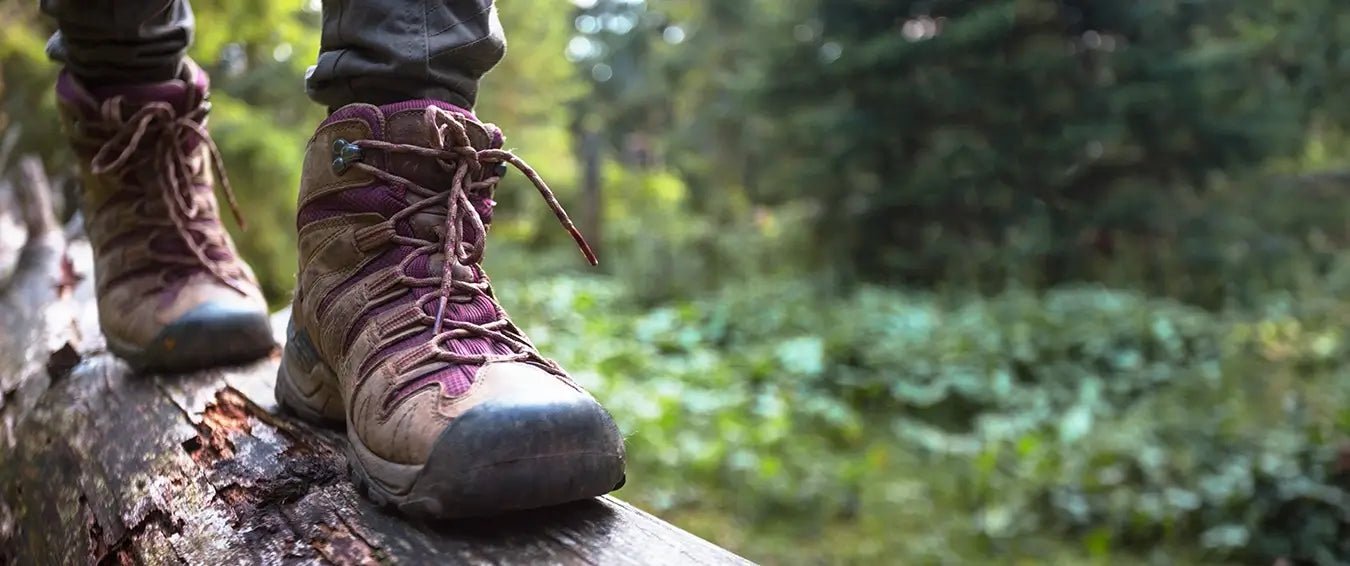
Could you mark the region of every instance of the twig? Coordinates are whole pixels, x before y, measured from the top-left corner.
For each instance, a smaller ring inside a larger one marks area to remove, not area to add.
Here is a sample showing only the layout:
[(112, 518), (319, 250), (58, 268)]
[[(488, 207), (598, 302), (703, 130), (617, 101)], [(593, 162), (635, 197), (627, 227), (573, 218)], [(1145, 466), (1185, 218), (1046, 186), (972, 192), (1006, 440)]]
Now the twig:
[(13, 124), (8, 127), (4, 137), (0, 141), (0, 172), (4, 171), (8, 163), (11, 153), (19, 140), (21, 129), (20, 125)]
[(35, 156), (27, 155), (20, 159), (20, 181), (15, 188), (22, 219), (27, 227), (30, 239), (60, 229), (51, 204), (51, 188), (41, 160)]

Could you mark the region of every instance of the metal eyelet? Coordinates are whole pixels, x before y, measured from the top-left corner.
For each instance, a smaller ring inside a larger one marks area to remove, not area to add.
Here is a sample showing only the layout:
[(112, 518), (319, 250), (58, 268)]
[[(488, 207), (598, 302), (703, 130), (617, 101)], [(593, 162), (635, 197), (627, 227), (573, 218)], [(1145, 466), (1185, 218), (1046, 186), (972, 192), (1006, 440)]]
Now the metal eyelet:
[(362, 161), (363, 157), (361, 148), (356, 144), (344, 139), (341, 138), (334, 140), (331, 147), (333, 156), (332, 167), (333, 172), (338, 175), (343, 175), (353, 162)]

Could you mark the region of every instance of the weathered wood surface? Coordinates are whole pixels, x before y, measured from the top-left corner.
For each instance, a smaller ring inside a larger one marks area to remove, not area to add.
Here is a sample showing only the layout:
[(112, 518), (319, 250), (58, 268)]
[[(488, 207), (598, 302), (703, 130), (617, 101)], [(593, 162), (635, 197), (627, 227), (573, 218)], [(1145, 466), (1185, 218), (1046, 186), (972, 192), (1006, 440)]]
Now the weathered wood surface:
[[(7, 195), (0, 184), (0, 261), (13, 264), (0, 271), (0, 526), (0, 564), (306, 564), (310, 563), (499, 564), (744, 564), (744, 560), (611, 497), (495, 518), (439, 524), (411, 523), (376, 508), (357, 495), (346, 479), (342, 433), (309, 426), (278, 413), (272, 390), (276, 358), (248, 366), (186, 375), (136, 375), (103, 348), (92, 301), (89, 245), (53, 220), (40, 174), (32, 172)], [(27, 244), (17, 250), (14, 226), (27, 228)]]

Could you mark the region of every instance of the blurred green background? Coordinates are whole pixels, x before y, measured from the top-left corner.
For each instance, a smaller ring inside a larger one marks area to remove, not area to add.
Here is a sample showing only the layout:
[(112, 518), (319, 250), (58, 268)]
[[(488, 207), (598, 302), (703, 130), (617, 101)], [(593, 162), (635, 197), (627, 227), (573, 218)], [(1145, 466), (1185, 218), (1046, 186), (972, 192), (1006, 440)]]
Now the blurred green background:
[[(478, 114), (506, 129), (509, 145), (544, 174), (601, 251), (602, 268), (587, 270), (521, 175), (507, 177), (488, 262), (504, 304), (538, 343), (608, 404), (628, 434), (633, 468), (623, 498), (764, 564), (1060, 563), (1065, 564), (1350, 563), (1350, 253), (1350, 95), (1350, 13), (1339, 0), (505, 0), (499, 3), (510, 44), (508, 59), (487, 78)], [(317, 53), (318, 2), (196, 0), (198, 34), (192, 55), (214, 75), (214, 130), (252, 228), (237, 237), (279, 307), (294, 281), (294, 198), (304, 144), (324, 112), (303, 96), (302, 75)], [(73, 160), (57, 130), (51, 86), (56, 69), (41, 54), (52, 23), (39, 17), (33, 0), (0, 0), (0, 173), (23, 154), (41, 154), (54, 177), (69, 187)]]

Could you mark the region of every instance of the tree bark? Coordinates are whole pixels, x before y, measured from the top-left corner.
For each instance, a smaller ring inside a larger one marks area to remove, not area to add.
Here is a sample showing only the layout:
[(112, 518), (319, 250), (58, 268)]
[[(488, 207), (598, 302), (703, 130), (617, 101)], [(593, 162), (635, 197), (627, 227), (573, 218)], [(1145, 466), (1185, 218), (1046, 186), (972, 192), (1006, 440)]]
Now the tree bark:
[[(392, 563), (734, 564), (746, 561), (612, 497), (493, 518), (435, 524), (409, 522), (373, 506), (358, 495), (347, 480), (342, 433), (305, 424), (278, 413), (272, 391), (277, 356), (251, 365), (182, 375), (137, 375), (107, 351), (97, 331), (97, 312), (93, 302), (90, 248), (74, 229), (63, 230), (52, 216), (46, 187), (38, 167), (15, 185), (0, 184), (0, 204), (9, 199), (23, 206), (0, 206), (0, 260), (13, 264), (0, 284), (0, 564), (347, 564)], [(2, 231), (6, 225), (26, 227), (27, 242), (13, 254), (14, 230)]]

